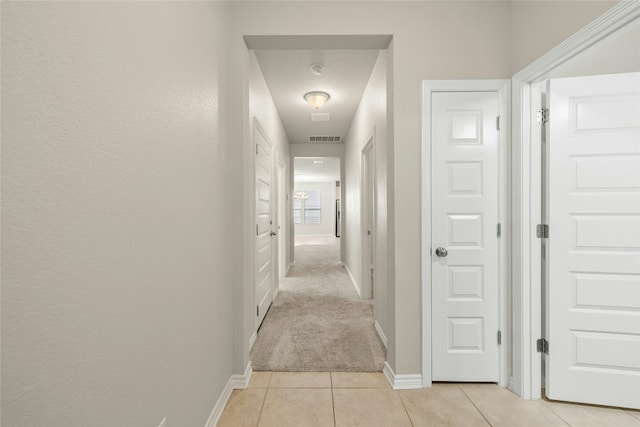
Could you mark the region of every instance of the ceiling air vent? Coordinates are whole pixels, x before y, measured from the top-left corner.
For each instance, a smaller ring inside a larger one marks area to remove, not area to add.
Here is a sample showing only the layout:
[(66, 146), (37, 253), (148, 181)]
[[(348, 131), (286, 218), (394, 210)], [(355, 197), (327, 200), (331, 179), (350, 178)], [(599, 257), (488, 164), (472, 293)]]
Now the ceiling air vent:
[(313, 136), (309, 136), (309, 142), (314, 143), (338, 143), (342, 142), (341, 140), (341, 136), (316, 135), (311, 135)]

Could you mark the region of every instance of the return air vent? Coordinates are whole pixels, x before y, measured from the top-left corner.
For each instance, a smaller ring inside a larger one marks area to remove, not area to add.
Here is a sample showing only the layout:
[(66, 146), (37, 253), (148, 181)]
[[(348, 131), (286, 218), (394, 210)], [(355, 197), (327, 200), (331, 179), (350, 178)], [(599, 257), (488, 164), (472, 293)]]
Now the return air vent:
[(313, 136), (309, 136), (309, 142), (314, 143), (340, 143), (341, 141), (341, 136), (318, 135), (317, 135), (311, 135)]
[(310, 115), (312, 123), (313, 122), (327, 122), (331, 121), (331, 114), (329, 113), (311, 113)]

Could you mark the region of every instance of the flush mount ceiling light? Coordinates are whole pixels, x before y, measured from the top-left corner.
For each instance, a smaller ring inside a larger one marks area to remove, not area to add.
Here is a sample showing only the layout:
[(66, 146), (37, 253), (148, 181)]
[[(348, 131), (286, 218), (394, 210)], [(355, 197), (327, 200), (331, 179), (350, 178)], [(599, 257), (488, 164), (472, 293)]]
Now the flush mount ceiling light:
[(330, 95), (328, 93), (320, 91), (315, 91), (304, 94), (304, 98), (314, 109), (318, 109), (326, 103), (330, 99)]
[(294, 199), (299, 200), (304, 200), (308, 199), (309, 196), (306, 193), (306, 192), (302, 190), (303, 191), (295, 191), (294, 194)]

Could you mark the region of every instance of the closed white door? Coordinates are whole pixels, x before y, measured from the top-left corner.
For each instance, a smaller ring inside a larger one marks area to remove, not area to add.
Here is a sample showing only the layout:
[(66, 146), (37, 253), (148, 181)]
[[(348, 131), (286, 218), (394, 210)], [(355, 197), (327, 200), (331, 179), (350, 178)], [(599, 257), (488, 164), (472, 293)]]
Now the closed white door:
[(498, 141), (497, 118), (499, 111), (498, 92), (442, 92), (432, 94), (432, 326), (432, 380), (437, 381), (470, 381), (497, 382), (499, 378), (499, 349), (497, 336), (499, 323), (498, 242), (497, 228), (498, 220)]
[(255, 160), (256, 224), (256, 238), (255, 271), (256, 279), (255, 283), (256, 311), (256, 328), (260, 326), (269, 307), (273, 300), (273, 273), (272, 248), (272, 147), (258, 125), (254, 126)]
[(546, 393), (552, 399), (636, 408), (640, 408), (640, 73), (572, 78), (550, 80), (548, 89), (549, 119), (547, 126), (548, 178), (548, 214), (549, 236), (547, 244), (547, 338), (549, 343), (547, 360)]

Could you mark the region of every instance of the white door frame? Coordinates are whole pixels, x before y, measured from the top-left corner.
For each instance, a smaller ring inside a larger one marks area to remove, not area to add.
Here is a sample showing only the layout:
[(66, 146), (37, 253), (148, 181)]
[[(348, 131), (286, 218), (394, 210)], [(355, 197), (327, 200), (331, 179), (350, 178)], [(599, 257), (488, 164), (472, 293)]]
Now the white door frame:
[[(373, 285), (371, 281), (371, 259), (375, 259), (375, 240), (376, 218), (375, 210), (376, 202), (375, 190), (376, 186), (375, 173), (375, 127), (369, 135), (364, 146), (361, 151), (361, 172), (360, 199), (361, 249), (361, 297), (364, 299), (370, 299), (374, 294), (372, 289)], [(371, 237), (369, 240), (367, 232), (370, 227)], [(366, 212), (369, 205), (372, 209), (372, 212)], [(367, 163), (367, 156), (370, 156), (369, 163)], [(374, 265), (374, 275), (375, 273), (375, 263)], [(369, 200), (373, 195), (373, 199)]]
[(541, 222), (542, 202), (541, 187), (542, 183), (540, 138), (532, 121), (540, 101), (534, 84), (549, 78), (552, 71), (572, 58), (640, 17), (640, 3), (627, 1), (619, 3), (597, 19), (513, 76), (512, 81), (512, 138), (513, 154), (512, 158), (513, 180), (513, 292), (512, 296), (513, 310), (513, 376), (509, 382), (509, 388), (522, 397), (528, 399), (537, 399), (541, 397), (542, 379), (541, 354), (536, 351), (536, 340), (542, 336), (541, 265), (541, 241), (536, 236), (536, 226)]
[(422, 119), (423, 123), (422, 146), (421, 208), (422, 240), (421, 244), (422, 288), (422, 377), (423, 387), (432, 387), (432, 368), (431, 364), (432, 346), (431, 338), (432, 334), (431, 309), (432, 304), (431, 259), (428, 255), (431, 250), (431, 153), (431, 94), (435, 92), (496, 92), (499, 97), (500, 124), (499, 143), (499, 222), (502, 226), (502, 233), (499, 243), (499, 324), (502, 335), (502, 344), (500, 350), (500, 375), (499, 384), (503, 386), (507, 385), (509, 369), (509, 360), (510, 334), (508, 314), (508, 281), (510, 269), (510, 256), (509, 249), (510, 231), (509, 162), (509, 84), (509, 80), (427, 80), (422, 83)]

